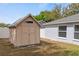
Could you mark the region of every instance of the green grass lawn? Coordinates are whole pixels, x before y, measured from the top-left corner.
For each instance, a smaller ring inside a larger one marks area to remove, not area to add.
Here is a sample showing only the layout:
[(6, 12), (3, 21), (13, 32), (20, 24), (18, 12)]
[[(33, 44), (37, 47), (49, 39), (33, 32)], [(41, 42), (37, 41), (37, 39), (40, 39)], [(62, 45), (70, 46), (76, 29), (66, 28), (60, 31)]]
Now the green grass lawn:
[(41, 43), (38, 45), (27, 46), (21, 47), (13, 47), (12, 43), (11, 45), (10, 42), (7, 41), (3, 39), (0, 39), (0, 55), (3, 56), (75, 56), (79, 55), (79, 46), (71, 44), (63, 43), (54, 41), (50, 42), (44, 41), (41, 40)]

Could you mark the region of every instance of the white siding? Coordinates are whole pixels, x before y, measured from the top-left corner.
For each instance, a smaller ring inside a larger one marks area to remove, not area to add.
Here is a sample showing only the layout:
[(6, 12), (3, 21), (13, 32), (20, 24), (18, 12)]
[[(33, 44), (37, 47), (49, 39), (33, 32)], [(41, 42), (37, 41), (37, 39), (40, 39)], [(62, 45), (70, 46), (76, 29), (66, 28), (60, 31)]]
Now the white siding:
[(73, 40), (74, 38), (74, 29), (73, 25), (68, 25), (67, 28), (67, 39), (69, 40)]
[(0, 28), (0, 38), (9, 38), (9, 29), (7, 28)]
[(45, 38), (45, 28), (43, 29), (44, 28), (40, 29), (40, 36), (41, 38)]
[[(42, 28), (40, 33), (45, 35), (44, 36), (44, 37), (41, 35), (42, 38), (48, 38), (48, 39), (62, 42), (71, 43), (79, 45), (79, 39), (75, 40), (77, 39), (74, 39), (74, 25), (76, 24), (69, 24), (65, 25), (67, 26), (67, 34), (66, 38), (60, 37), (58, 37), (58, 26), (60, 25), (58, 25), (54, 27), (53, 26), (48, 28), (43, 29)], [(44, 34), (44, 33), (45, 33), (46, 34)]]
[(58, 28), (56, 27), (52, 27), (54, 28), (46, 28), (45, 31), (45, 37), (51, 39), (56, 39), (58, 36)]

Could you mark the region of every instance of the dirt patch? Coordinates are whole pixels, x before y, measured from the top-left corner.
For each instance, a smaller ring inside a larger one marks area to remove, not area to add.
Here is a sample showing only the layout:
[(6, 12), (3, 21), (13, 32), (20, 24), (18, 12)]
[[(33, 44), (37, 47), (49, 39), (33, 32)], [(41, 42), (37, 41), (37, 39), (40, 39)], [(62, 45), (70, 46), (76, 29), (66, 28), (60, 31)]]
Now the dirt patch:
[(0, 39), (0, 55), (3, 56), (57, 56), (70, 55), (79, 55), (79, 46), (69, 44), (57, 42), (55, 41), (47, 41), (41, 40), (41, 43), (37, 45), (26, 46), (22, 47), (14, 47), (9, 41), (2, 39)]

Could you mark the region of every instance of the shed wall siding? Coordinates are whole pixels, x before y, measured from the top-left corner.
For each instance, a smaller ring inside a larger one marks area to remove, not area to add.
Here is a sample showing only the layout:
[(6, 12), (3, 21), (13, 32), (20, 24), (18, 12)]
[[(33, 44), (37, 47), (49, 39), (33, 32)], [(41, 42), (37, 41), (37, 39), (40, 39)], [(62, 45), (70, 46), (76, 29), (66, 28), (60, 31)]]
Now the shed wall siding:
[(14, 28), (12, 28), (8, 31), (10, 31), (10, 35), (9, 40), (11, 43), (15, 43), (16, 37), (16, 29)]
[[(13, 44), (16, 46), (21, 46), (25, 45), (34, 44), (40, 43), (40, 28), (34, 20), (31, 20), (33, 19), (29, 17), (29, 18), (26, 19), (19, 24), (18, 25), (16, 28), (16, 42)], [(28, 26), (28, 23), (24, 22), (29, 20), (29, 21), (33, 21), (33, 24), (30, 25), (32, 26)], [(29, 38), (29, 36), (30, 36), (30, 37)]]

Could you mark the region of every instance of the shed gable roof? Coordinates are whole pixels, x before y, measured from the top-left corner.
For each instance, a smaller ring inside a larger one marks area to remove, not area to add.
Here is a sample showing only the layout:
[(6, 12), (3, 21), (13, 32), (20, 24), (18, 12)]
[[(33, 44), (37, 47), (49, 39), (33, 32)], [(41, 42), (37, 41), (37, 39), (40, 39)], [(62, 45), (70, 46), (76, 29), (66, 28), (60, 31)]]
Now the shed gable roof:
[(75, 15), (69, 16), (64, 18), (53, 21), (43, 24), (45, 25), (53, 24), (57, 24), (70, 23), (79, 22), (79, 14), (77, 14)]
[(16, 26), (27, 18), (30, 17), (38, 24), (39, 27), (40, 25), (30, 13), (29, 15), (22, 18), (21, 18), (9, 26), (9, 28), (13, 27), (17, 27)]

